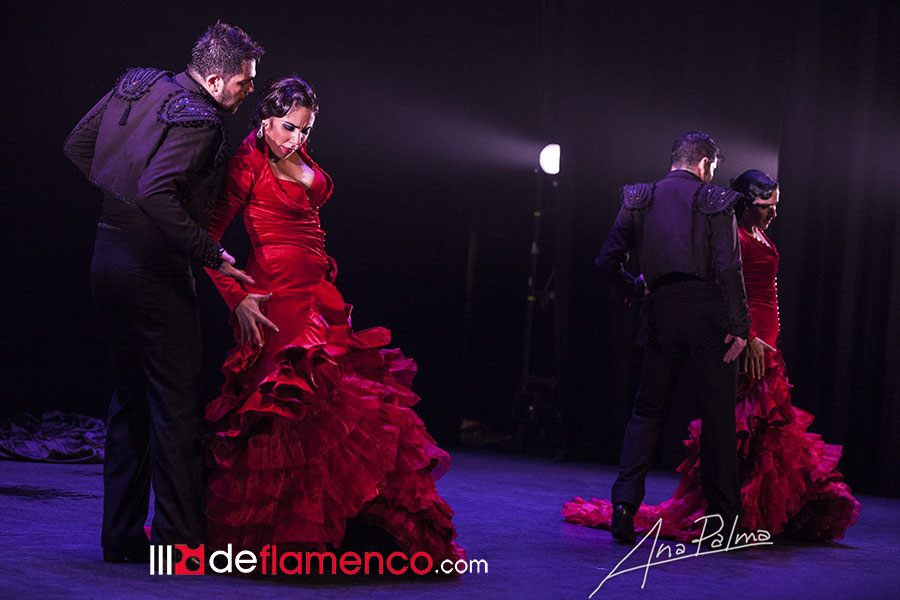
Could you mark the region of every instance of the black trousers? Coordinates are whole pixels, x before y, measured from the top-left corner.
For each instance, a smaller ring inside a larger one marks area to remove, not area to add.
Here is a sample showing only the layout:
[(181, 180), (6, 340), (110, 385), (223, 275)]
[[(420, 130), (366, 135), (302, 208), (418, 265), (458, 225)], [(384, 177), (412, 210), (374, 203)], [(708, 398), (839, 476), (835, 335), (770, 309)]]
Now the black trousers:
[(143, 528), (147, 516), (151, 481), (155, 497), (155, 512), (151, 527), (152, 544), (187, 544), (195, 546), (203, 542), (203, 510), (204, 476), (201, 443), (203, 416), (199, 388), (201, 342), (194, 281), (187, 257), (174, 253), (160, 233), (142, 235), (99, 226), (91, 269), (92, 289), (100, 322), (107, 344), (115, 388), (108, 412), (104, 470), (104, 503), (101, 542), (104, 547), (129, 551), (148, 544)]
[(636, 507), (644, 500), (646, 476), (652, 465), (652, 457), (682, 371), (695, 377), (701, 419), (700, 462), (701, 485), (708, 504), (708, 514), (720, 514), (728, 520), (741, 513), (740, 489), (735, 431), (735, 413), (738, 361), (727, 363), (722, 361), (727, 348), (724, 342), (729, 322), (727, 309), (717, 285), (704, 281), (686, 281), (661, 287), (648, 298), (649, 338), (644, 360), (640, 384), (632, 414), (627, 425), (620, 461), (619, 475), (612, 489), (612, 504), (628, 503)]

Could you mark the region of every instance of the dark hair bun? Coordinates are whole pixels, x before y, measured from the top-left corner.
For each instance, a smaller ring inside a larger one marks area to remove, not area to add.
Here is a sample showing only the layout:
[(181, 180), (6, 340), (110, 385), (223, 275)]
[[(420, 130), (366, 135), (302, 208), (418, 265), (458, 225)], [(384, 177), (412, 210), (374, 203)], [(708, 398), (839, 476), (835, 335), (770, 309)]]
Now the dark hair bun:
[(318, 112), (319, 107), (316, 94), (312, 88), (303, 80), (295, 76), (281, 79), (267, 81), (262, 92), (262, 98), (250, 123), (253, 128), (258, 127), (262, 120), (272, 117), (284, 117), (294, 106), (301, 106), (309, 109), (314, 113)]

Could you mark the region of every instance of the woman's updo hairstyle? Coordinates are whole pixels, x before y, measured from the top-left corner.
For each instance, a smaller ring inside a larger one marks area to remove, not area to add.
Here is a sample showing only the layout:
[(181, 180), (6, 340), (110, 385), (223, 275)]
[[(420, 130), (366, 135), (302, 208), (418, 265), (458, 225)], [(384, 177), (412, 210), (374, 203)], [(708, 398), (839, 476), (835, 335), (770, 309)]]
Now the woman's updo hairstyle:
[(731, 189), (732, 189), (742, 194), (742, 198), (735, 204), (735, 213), (738, 219), (742, 219), (748, 206), (758, 198), (769, 199), (778, 187), (778, 183), (771, 178), (765, 173), (759, 170), (747, 170), (736, 179), (731, 181)]
[(284, 117), (294, 106), (300, 106), (308, 109), (314, 114), (318, 113), (319, 106), (315, 92), (307, 83), (298, 77), (291, 77), (267, 81), (262, 94), (262, 98), (256, 109), (255, 113), (251, 120), (251, 128), (259, 127), (262, 121), (270, 117)]

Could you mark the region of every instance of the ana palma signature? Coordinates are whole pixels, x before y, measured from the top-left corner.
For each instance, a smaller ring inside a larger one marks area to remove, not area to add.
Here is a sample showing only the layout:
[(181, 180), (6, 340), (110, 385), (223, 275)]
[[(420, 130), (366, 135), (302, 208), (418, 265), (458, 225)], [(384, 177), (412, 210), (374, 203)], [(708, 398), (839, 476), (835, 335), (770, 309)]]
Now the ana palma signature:
[[(734, 518), (727, 536), (723, 533), (726, 525), (724, 519), (718, 514), (702, 516), (693, 523), (702, 522), (702, 529), (699, 537), (688, 543), (697, 545), (696, 549), (689, 552), (687, 547), (683, 542), (672, 545), (659, 545), (658, 540), (662, 525), (662, 519), (658, 520), (647, 533), (610, 572), (588, 597), (592, 598), (609, 579), (633, 571), (644, 569), (644, 574), (641, 588), (644, 588), (651, 566), (674, 562), (679, 560), (756, 546), (772, 545), (771, 535), (768, 531), (760, 529), (754, 532), (737, 532), (738, 517)], [(646, 561), (638, 565), (620, 570), (621, 566), (652, 537), (652, 542)], [(713, 531), (707, 535), (707, 528)], [(704, 544), (708, 546), (708, 550), (703, 549)]]

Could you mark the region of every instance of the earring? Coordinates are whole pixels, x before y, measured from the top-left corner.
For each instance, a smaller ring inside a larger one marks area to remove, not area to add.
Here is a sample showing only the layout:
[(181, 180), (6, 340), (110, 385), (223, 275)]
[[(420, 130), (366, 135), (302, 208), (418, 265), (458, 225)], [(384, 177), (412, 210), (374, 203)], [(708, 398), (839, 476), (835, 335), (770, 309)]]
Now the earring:
[(264, 133), (265, 123), (261, 122), (260, 126), (256, 134), (257, 139), (261, 139), (264, 137)]

